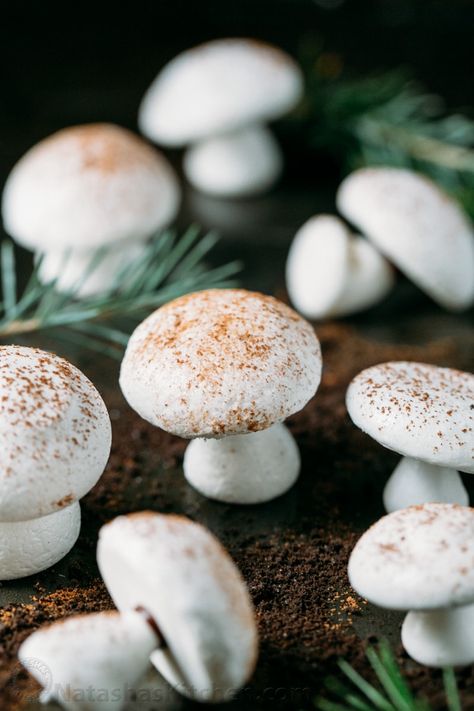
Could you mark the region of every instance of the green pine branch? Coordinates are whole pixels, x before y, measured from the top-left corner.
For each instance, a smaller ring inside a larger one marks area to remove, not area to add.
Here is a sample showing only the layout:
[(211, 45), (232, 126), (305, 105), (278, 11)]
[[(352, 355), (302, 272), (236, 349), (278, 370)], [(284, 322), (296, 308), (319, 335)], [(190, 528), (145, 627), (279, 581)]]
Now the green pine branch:
[[(431, 711), (431, 707), (425, 700), (414, 695), (402, 675), (388, 643), (384, 641), (379, 646), (378, 650), (372, 647), (368, 648), (366, 654), (377, 680), (377, 685), (372, 684), (363, 677), (345, 660), (339, 661), (339, 667), (344, 675), (342, 679), (333, 677), (327, 680), (326, 684), (329, 696), (316, 698), (315, 707), (321, 711)], [(461, 711), (461, 704), (455, 675), (452, 669), (448, 668), (443, 671), (443, 676), (447, 711)]]
[(403, 71), (394, 71), (361, 78), (348, 76), (344, 69), (341, 56), (324, 52), (321, 45), (313, 41), (303, 48), (301, 60), (306, 76), (306, 94), (304, 102), (295, 116), (296, 124), (300, 129), (303, 124), (308, 145), (328, 152), (337, 158), (346, 172), (365, 165), (390, 165), (418, 170), (426, 174), (442, 186), (463, 204), (468, 213), (474, 216), (474, 119), (460, 113), (448, 114), (441, 98), (427, 92)]
[(170, 230), (160, 234), (150, 241), (145, 250), (118, 271), (113, 285), (99, 295), (79, 299), (80, 289), (88, 277), (108, 255), (109, 249), (102, 249), (95, 254), (85, 272), (68, 292), (62, 292), (56, 288), (57, 279), (45, 284), (39, 279), (41, 260), (35, 263), (31, 276), (22, 293), (18, 295), (17, 272), (14, 245), (7, 240), (0, 247), (0, 273), (2, 285), (2, 301), (0, 305), (0, 342), (12, 342), (17, 336), (53, 329), (56, 337), (75, 343), (87, 349), (92, 349), (115, 358), (121, 358), (131, 332), (138, 322), (159, 306), (183, 294), (207, 288), (220, 288), (234, 285), (234, 278), (241, 267), (239, 263), (232, 262), (217, 268), (208, 267), (204, 260), (217, 242), (217, 236), (211, 232), (201, 237), (199, 228), (192, 226), (180, 237)]

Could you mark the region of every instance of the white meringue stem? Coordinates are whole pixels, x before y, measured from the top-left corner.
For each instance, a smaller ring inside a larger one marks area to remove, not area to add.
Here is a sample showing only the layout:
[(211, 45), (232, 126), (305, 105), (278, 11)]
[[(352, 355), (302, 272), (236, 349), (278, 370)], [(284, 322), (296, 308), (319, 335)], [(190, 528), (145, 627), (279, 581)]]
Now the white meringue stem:
[(81, 515), (79, 501), (67, 507), (43, 517), (24, 521), (0, 522), (0, 580), (8, 580), (20, 578), (37, 573), (50, 567), (59, 561), (71, 550), (77, 539), (80, 531)]
[(258, 194), (270, 188), (282, 173), (283, 159), (281, 150), (271, 131), (263, 125), (255, 124), (242, 129), (210, 137), (191, 146), (186, 152), (184, 158), (184, 171), (189, 182), (198, 190), (217, 197), (238, 198)]
[(468, 505), (469, 497), (459, 474), (456, 470), (446, 467), (442, 467), (408, 457), (403, 457), (392, 474), (385, 487), (383, 497), (385, 508), (389, 513), (413, 505), (437, 502)]
[(369, 308), (382, 300), (393, 287), (395, 282), (394, 271), (386, 259), (365, 239), (355, 235), (349, 242), (349, 265), (346, 282), (344, 288), (330, 314), (332, 316), (345, 316)]
[(407, 652), (413, 659), (421, 664), (432, 667), (461, 666), (472, 664), (474, 660), (474, 604), (454, 608), (430, 611), (410, 611), (403, 622), (402, 631), (402, 642)]
[(295, 440), (287, 428), (282, 424), (275, 424), (268, 429), (248, 434), (227, 436), (221, 439), (195, 439), (189, 444), (185, 454), (183, 466), (186, 480), (204, 496), (227, 503), (254, 504), (268, 501), (286, 492), (296, 481), (300, 468), (300, 456)]

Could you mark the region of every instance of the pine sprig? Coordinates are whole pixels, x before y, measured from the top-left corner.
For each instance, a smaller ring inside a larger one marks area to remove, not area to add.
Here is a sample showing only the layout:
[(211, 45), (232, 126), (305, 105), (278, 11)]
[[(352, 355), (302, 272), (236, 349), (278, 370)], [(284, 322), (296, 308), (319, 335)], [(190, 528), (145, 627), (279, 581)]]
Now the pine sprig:
[(57, 279), (45, 284), (40, 280), (41, 260), (35, 263), (31, 277), (20, 296), (17, 292), (17, 271), (14, 246), (7, 240), (0, 247), (0, 273), (2, 284), (2, 301), (0, 305), (0, 342), (11, 341), (24, 334), (53, 329), (56, 337), (119, 359), (131, 333), (136, 324), (157, 307), (188, 292), (209, 288), (234, 286), (233, 279), (242, 267), (235, 261), (216, 268), (209, 268), (203, 260), (216, 244), (218, 237), (212, 232), (200, 237), (199, 228), (192, 226), (180, 237), (170, 230), (156, 236), (139, 255), (130, 260), (116, 275), (114, 283), (99, 295), (79, 298), (80, 290), (85, 282), (108, 255), (109, 249), (99, 250), (73, 287), (65, 293), (56, 288)]
[(403, 71), (394, 71), (361, 78), (347, 77), (341, 56), (323, 51), (321, 46), (312, 41), (303, 50), (301, 59), (306, 75), (306, 97), (295, 120), (305, 125), (308, 144), (329, 152), (337, 158), (346, 172), (367, 165), (390, 165), (418, 170), (425, 173), (457, 198), (474, 217), (474, 120), (460, 113), (448, 114), (441, 98), (427, 92)]
[[(367, 657), (378, 681), (376, 686), (365, 679), (345, 660), (339, 661), (339, 667), (343, 673), (345, 679), (331, 678), (327, 680), (326, 685), (331, 698), (319, 697), (315, 702), (315, 707), (321, 711), (432, 711), (426, 700), (415, 696), (404, 679), (388, 643), (384, 641), (379, 644), (378, 650), (372, 647), (367, 648)], [(446, 708), (450, 711), (462, 711), (455, 674), (452, 669), (448, 668), (443, 671), (444, 686), (446, 701)]]

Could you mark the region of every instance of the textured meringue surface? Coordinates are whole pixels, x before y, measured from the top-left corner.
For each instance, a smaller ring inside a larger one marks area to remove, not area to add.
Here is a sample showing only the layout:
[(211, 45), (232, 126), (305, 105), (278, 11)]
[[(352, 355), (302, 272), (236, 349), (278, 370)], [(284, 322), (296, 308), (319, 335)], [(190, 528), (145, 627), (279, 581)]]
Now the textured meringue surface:
[(346, 397), (347, 409), (354, 423), (382, 445), (403, 455), (426, 461), (430, 463), (470, 472), (474, 472), (474, 375), (463, 371), (415, 362), (395, 361), (370, 367), (357, 375), (350, 384)]
[(108, 459), (111, 443), (111, 424), (105, 404), (94, 386), (81, 371), (64, 359), (39, 349), (17, 346), (0, 346), (0, 521), (18, 521), (43, 516), (66, 507), (78, 500), (94, 486), (104, 469)]
[(74, 249), (95, 248), (118, 241), (148, 237), (173, 219), (177, 211), (180, 198), (180, 189), (172, 168), (162, 155), (128, 130), (111, 124), (89, 124), (64, 129), (43, 140), (28, 151), (12, 169), (4, 189), (2, 209), (5, 229), (16, 241), (33, 250), (44, 251), (69, 248)]
[(127, 401), (143, 418), (168, 431), (183, 437), (217, 437), (263, 430), (300, 410), (315, 393), (321, 378), (321, 355), (319, 343), (312, 327), (294, 311), (273, 297), (238, 289), (218, 290), (198, 292), (179, 298), (159, 309), (139, 325), (131, 337), (121, 367), (120, 384)]
[(44, 688), (43, 700), (54, 700), (69, 711), (84, 709), (88, 711), (120, 711), (126, 704), (128, 695), (135, 691), (135, 686), (149, 665), (149, 656), (157, 642), (152, 630), (142, 615), (136, 612), (119, 613), (114, 611), (85, 615), (75, 615), (41, 628), (28, 637), (19, 649), (19, 660)]
[(183, 52), (173, 59), (158, 75), (144, 96), (139, 113), (139, 125), (143, 133), (159, 143), (178, 146), (219, 133), (228, 132), (253, 123), (265, 122), (277, 118), (291, 109), (301, 98), (303, 91), (303, 80), (301, 71), (293, 59), (280, 49), (262, 42), (249, 39), (232, 38), (212, 41)]
[(67, 507), (48, 515), (26, 521), (0, 522), (0, 580), (11, 580), (25, 577), (47, 569), (63, 558), (73, 547), (79, 535), (81, 522), (80, 504), (76, 502)]
[(429, 503), (399, 510), (380, 519), (360, 538), (350, 557), (348, 571), (351, 584), (357, 592), (374, 604), (391, 609), (404, 610), (427, 610), (468, 604), (474, 602), (474, 509), (453, 504)]
[(474, 300), (474, 234), (472, 226), (458, 204), (426, 177), (409, 170), (394, 168), (364, 168), (353, 173), (344, 180), (338, 191), (337, 201), (340, 212), (361, 231), (402, 271), (417, 285), (445, 308), (456, 310), (467, 308)]
[(116, 518), (101, 529), (97, 552), (99, 568), (105, 583), (116, 605), (121, 611), (143, 607), (157, 624), (164, 638), (165, 648), (153, 656), (154, 663), (166, 679), (183, 693), (202, 700), (218, 700), (227, 698), (243, 685), (253, 671), (256, 662), (258, 641), (253, 608), (244, 580), (230, 557), (215, 537), (202, 526), (182, 516), (144, 512)]

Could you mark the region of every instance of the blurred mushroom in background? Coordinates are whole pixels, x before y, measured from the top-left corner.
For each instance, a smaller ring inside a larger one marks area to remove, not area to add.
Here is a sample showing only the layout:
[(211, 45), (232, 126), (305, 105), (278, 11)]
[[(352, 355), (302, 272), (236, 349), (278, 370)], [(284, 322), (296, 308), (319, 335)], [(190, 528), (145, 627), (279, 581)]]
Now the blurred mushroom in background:
[[(32, 147), (14, 167), (7, 180), (3, 195), (2, 210), (5, 229), (15, 241), (41, 255), (40, 278), (45, 284), (56, 280), (56, 288), (63, 292), (74, 291), (75, 296), (85, 297), (106, 291), (116, 284), (121, 270), (145, 248), (146, 240), (175, 219), (180, 201), (180, 189), (173, 171), (164, 156), (126, 129), (110, 124), (87, 124), (61, 130)], [(94, 264), (95, 256), (100, 249), (107, 249), (107, 256)]]
[(302, 72), (293, 59), (280, 49), (260, 41), (242, 38), (215, 40), (181, 53), (164, 67), (145, 94), (139, 110), (139, 125), (142, 132), (152, 140), (164, 146), (179, 147), (191, 144), (184, 157), (184, 171), (189, 181), (196, 189), (220, 197), (242, 197), (261, 193), (272, 186), (282, 172), (283, 160), (279, 146), (265, 124), (279, 118), (291, 110), (303, 95), (303, 81)]

